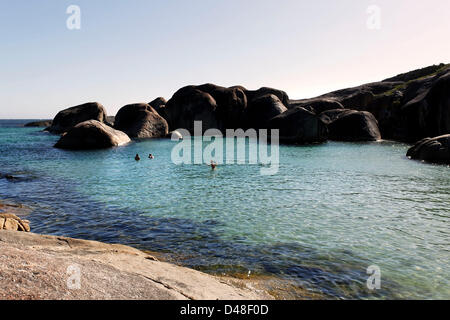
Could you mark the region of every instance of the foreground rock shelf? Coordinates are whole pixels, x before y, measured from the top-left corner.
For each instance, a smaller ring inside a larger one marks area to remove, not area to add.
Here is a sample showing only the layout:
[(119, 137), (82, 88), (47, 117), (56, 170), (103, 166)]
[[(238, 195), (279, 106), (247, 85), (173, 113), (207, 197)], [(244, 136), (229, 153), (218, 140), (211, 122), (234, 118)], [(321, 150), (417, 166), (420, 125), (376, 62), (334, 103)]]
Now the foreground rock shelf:
[[(193, 270), (158, 261), (154, 257), (136, 249), (126, 246), (60, 237), (39, 235), (31, 233), (8, 231), (2, 230), (0, 234), (0, 266), (1, 274), (0, 299), (53, 299), (57, 300), (72, 299), (86, 299), (93, 300), (116, 299), (171, 300), (198, 300), (273, 299), (264, 290), (256, 289), (239, 280), (229, 281)], [(74, 281), (70, 290), (68, 285), (74, 270), (80, 273), (79, 289)]]

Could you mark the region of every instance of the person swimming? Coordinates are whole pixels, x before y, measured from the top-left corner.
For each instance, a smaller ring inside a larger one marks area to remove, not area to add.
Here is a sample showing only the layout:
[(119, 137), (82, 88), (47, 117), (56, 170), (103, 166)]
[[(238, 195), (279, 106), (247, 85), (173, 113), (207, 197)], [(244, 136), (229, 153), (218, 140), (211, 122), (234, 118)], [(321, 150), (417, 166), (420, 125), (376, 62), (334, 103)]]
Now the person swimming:
[(212, 159), (210, 165), (212, 170), (215, 170), (217, 167), (217, 163), (215, 163)]
[(141, 160), (139, 154), (136, 154), (135, 159), (136, 161), (140, 161)]
[(149, 154), (149, 159), (154, 159), (154, 158), (153, 154)]

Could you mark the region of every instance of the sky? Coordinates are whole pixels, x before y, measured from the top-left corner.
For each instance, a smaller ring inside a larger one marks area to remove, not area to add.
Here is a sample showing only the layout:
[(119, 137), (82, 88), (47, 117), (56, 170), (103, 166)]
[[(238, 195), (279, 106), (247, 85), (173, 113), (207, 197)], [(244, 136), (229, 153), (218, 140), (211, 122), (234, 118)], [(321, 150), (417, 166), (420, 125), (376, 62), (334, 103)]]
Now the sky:
[[(38, 0), (0, 0), (0, 119), (52, 119), (61, 109), (91, 101), (98, 101), (105, 106), (109, 115), (114, 115), (123, 105), (139, 102), (149, 102), (160, 95), (168, 99), (180, 88), (192, 84), (214, 83), (223, 86), (242, 85), (250, 89), (267, 86), (285, 90), (292, 99), (309, 98), (335, 90), (381, 80), (409, 70), (443, 62), (450, 63), (450, 0), (409, 1), (399, 0), (226, 0)], [(66, 23), (75, 21), (67, 9), (71, 4), (80, 7), (80, 29), (69, 29)]]

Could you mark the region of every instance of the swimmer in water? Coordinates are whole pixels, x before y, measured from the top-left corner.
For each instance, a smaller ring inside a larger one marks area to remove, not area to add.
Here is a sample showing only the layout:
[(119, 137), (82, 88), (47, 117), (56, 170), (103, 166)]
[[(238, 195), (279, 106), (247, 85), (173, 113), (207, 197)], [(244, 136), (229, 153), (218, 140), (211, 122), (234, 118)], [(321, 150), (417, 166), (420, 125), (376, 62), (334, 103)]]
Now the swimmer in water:
[(215, 163), (215, 162), (211, 160), (211, 161), (210, 165), (212, 170), (215, 170), (217, 167), (217, 163)]
[(141, 160), (139, 154), (136, 154), (135, 159), (136, 161), (140, 161)]
[(154, 156), (151, 154), (149, 154), (149, 159), (154, 159)]

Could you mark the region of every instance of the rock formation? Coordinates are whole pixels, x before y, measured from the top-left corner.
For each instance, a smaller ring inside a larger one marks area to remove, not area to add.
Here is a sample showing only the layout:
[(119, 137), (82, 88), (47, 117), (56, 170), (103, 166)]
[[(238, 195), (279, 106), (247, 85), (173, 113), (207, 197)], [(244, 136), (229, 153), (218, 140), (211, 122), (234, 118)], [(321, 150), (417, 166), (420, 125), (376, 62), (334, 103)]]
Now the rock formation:
[(79, 150), (100, 149), (124, 145), (130, 142), (130, 138), (123, 132), (114, 129), (101, 122), (94, 120), (90, 120), (78, 124), (63, 135), (62, 135), (60, 139), (55, 145), (56, 148), (74, 150)]
[(106, 112), (103, 106), (96, 102), (92, 102), (69, 108), (59, 112), (54, 119), (51, 126), (48, 129), (49, 132), (56, 134), (61, 134), (67, 131), (75, 126), (80, 123), (89, 120), (96, 120), (103, 123), (107, 122), (107, 117)]
[(158, 138), (166, 136), (169, 128), (166, 120), (157, 113), (150, 105), (143, 103), (131, 104), (120, 109), (115, 118), (114, 128), (125, 132), (129, 137), (142, 139), (149, 138)]

